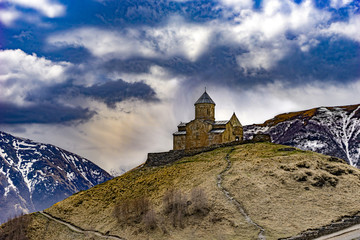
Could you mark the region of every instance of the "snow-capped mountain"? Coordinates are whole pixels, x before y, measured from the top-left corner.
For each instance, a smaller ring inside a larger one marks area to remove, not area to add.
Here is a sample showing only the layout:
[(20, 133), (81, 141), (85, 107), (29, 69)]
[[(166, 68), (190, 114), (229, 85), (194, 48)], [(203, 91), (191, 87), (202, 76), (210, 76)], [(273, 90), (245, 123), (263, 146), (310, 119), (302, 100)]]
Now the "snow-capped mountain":
[(39, 143), (26, 139), (19, 138), (0, 131), (0, 223), (6, 221), (8, 218), (18, 214), (31, 212), (41, 210), (79, 191), (87, 189), (112, 178), (107, 172), (88, 160), (79, 156), (52, 145)]
[(249, 139), (253, 134), (258, 132), (270, 134), (273, 142), (296, 147), (305, 150), (309, 150), (345, 159), (350, 165), (360, 167), (360, 105), (350, 105), (352, 106), (329, 107), (321, 107), (299, 112), (281, 114), (261, 124), (250, 125), (244, 127), (244, 135), (245, 139)]

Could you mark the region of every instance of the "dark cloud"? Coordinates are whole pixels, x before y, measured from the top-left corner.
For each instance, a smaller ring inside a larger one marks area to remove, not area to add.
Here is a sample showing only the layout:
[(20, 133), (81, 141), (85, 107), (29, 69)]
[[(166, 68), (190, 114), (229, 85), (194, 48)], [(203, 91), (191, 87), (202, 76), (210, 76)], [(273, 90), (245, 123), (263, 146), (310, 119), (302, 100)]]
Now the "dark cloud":
[(119, 1), (103, 1), (103, 6), (99, 6), (96, 15), (98, 19), (107, 25), (130, 25), (141, 24), (152, 25), (161, 23), (165, 19), (170, 16), (177, 15), (181, 15), (190, 20), (200, 22), (208, 21), (220, 17), (222, 12), (217, 6), (217, 1), (207, 0), (172, 1), (166, 0), (153, 1), (143, 0), (121, 0)]
[(54, 61), (64, 61), (73, 63), (77, 64), (78, 63), (82, 63), (87, 62), (92, 59), (93, 59), (93, 57), (89, 51), (86, 48), (82, 47), (68, 47), (56, 48), (44, 47), (44, 52), (49, 55), (48, 59)]
[(14, 104), (8, 103), (0, 103), (0, 124), (13, 124), (36, 123), (61, 123), (68, 122), (76, 120), (81, 121), (85, 121), (90, 119), (95, 113), (95, 112), (85, 109), (78, 107), (74, 108), (53, 104), (39, 104), (31, 106), (18, 106)]
[(360, 48), (360, 44), (351, 40), (343, 38), (322, 38), (317, 46), (313, 48), (308, 52), (303, 52), (298, 48), (293, 48), (291, 53), (290, 53), (283, 59), (276, 66), (270, 73), (272, 77), (279, 79), (285, 79), (295, 84), (302, 84), (313, 80), (324, 81), (336, 81), (343, 82), (357, 80), (360, 74), (360, 51), (356, 50)]
[(174, 75), (181, 75), (187, 77), (188, 81), (192, 82), (197, 81), (201, 84), (205, 82), (225, 85), (223, 84), (238, 83), (244, 85), (253, 85), (264, 80), (269, 80), (269, 74), (264, 75), (262, 70), (258, 71), (256, 77), (245, 75), (244, 70), (240, 68), (236, 60), (237, 56), (245, 52), (244, 50), (238, 47), (233, 47), (221, 46), (219, 47), (215, 47), (205, 53), (194, 62), (182, 57), (173, 57), (169, 59), (153, 59), (139, 58), (127, 60), (123, 60), (115, 59), (107, 62), (103, 66), (106, 70), (111, 72), (140, 73), (144, 73), (149, 71), (150, 66), (157, 65), (166, 69)]
[(154, 64), (154, 61), (158, 61), (155, 58), (154, 60), (139, 58), (135, 58), (133, 59), (123, 60), (117, 59), (113, 59), (104, 63), (102, 67), (107, 71), (114, 72), (135, 73), (145, 73), (149, 71), (150, 66)]
[(90, 87), (74, 87), (74, 92), (72, 93), (77, 93), (81, 95), (105, 102), (109, 107), (115, 107), (116, 103), (130, 98), (134, 98), (141, 99), (147, 101), (153, 101), (157, 100), (155, 91), (148, 85), (142, 82), (128, 83), (120, 79), (115, 81), (109, 81), (102, 84), (94, 85)]
[(127, 99), (134, 98), (140, 99), (146, 101), (157, 101), (156, 94), (154, 90), (148, 85), (142, 82), (129, 83), (120, 79), (115, 81), (109, 81), (87, 87), (83, 86), (75, 85), (73, 80), (47, 88), (42, 88), (41, 91), (37, 90), (31, 92), (27, 95), (26, 100), (32, 102), (42, 103), (41, 102), (55, 103), (60, 99), (64, 100), (76, 97), (84, 97), (93, 99), (104, 102), (109, 107), (113, 108), (117, 102), (123, 101)]
[[(233, 86), (238, 85), (244, 87), (248, 87), (278, 80), (289, 82), (295, 85), (302, 84), (316, 80), (318, 81), (341, 82), (357, 80), (360, 74), (360, 50), (360, 44), (349, 39), (332, 37), (328, 38), (317, 38), (318, 44), (307, 52), (302, 51), (299, 46), (295, 43), (288, 54), (272, 68), (268, 70), (260, 68), (247, 70), (242, 69), (237, 61), (237, 57), (247, 52), (239, 47), (228, 47), (226, 46), (214, 47), (202, 55), (197, 61), (193, 62), (181, 57), (174, 57), (170, 59), (143, 59), (139, 58), (128, 60), (112, 60), (104, 64), (104, 68), (108, 71), (113, 72), (122, 72), (143, 73), (149, 71), (150, 66), (155, 65), (163, 67), (175, 75), (179, 75), (186, 76), (190, 85), (196, 84), (201, 85), (208, 83), (224, 86)], [(288, 41), (297, 40), (297, 35), (289, 35)]]
[(13, 124), (36, 123), (50, 124), (55, 123), (64, 123), (78, 121), (87, 121), (97, 113), (81, 106), (70, 107), (65, 103), (71, 103), (71, 99), (78, 97), (82, 97), (89, 98), (104, 102), (109, 108), (114, 108), (117, 103), (131, 98), (135, 98), (147, 101), (158, 101), (154, 90), (149, 86), (142, 82), (128, 83), (122, 80), (116, 80), (94, 85), (89, 87), (81, 86), (77, 86), (71, 81), (46, 88), (36, 89), (27, 94), (26, 101), (30, 102), (30, 106), (21, 106), (11, 103), (0, 103), (0, 124)]

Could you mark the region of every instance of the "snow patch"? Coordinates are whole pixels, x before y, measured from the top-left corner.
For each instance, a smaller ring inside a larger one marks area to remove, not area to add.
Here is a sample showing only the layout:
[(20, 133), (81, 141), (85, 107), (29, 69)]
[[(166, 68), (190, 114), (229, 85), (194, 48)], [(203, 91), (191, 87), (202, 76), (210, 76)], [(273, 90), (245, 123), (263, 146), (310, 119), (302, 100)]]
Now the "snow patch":
[(5, 192), (4, 193), (4, 197), (7, 197), (8, 193), (9, 195), (10, 189), (11, 188), (16, 192), (18, 192), (18, 190), (14, 184), (11, 178), (9, 173), (10, 171), (10, 169), (8, 169), (6, 173), (3, 171), (3, 167), (0, 172), (0, 173), (4, 174), (7, 180), (8, 184), (8, 186), (4, 188)]
[(73, 172), (69, 173), (68, 171), (67, 174), (67, 178), (69, 181), (73, 181), (75, 178), (75, 173)]
[(324, 143), (320, 141), (316, 140), (310, 141), (311, 140), (307, 141), (297, 146), (301, 149), (309, 150), (314, 151), (321, 149), (328, 146)]

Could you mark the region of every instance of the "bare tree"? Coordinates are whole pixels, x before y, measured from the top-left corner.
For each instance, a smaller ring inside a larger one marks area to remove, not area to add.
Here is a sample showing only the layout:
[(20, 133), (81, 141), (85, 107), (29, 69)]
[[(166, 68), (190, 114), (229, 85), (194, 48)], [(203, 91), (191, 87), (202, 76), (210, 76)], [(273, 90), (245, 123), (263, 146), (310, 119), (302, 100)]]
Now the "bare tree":
[(206, 215), (209, 211), (208, 202), (207, 197), (204, 190), (201, 188), (194, 188), (191, 192), (191, 210), (192, 214), (199, 214)]

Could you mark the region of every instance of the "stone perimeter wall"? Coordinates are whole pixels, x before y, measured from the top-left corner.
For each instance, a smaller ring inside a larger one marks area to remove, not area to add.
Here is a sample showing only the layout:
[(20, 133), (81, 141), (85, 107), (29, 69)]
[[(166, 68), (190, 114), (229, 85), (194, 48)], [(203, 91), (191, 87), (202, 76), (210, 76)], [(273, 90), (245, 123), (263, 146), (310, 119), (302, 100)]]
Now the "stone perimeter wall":
[(219, 144), (213, 145), (207, 147), (190, 149), (186, 150), (171, 150), (167, 152), (149, 153), (146, 161), (144, 166), (149, 167), (160, 166), (172, 163), (184, 157), (188, 157), (196, 155), (205, 152), (211, 151), (222, 147), (226, 147), (244, 144), (248, 143), (265, 142), (271, 142), (270, 136), (265, 134), (258, 134), (253, 136), (252, 140), (241, 141), (237, 141)]
[(287, 238), (281, 238), (278, 240), (310, 240), (323, 236), (337, 232), (352, 226), (360, 223), (360, 216), (358, 212), (357, 214), (356, 214), (352, 216), (345, 216), (343, 217), (339, 220), (328, 225), (321, 227), (317, 229), (310, 229), (299, 234), (299, 235)]

